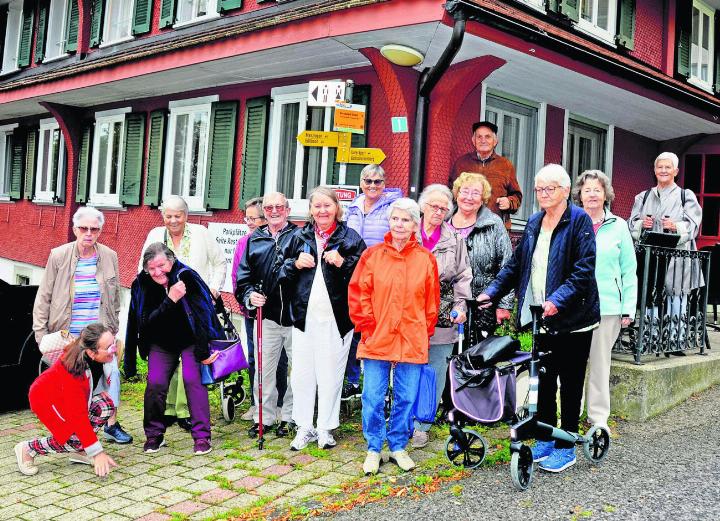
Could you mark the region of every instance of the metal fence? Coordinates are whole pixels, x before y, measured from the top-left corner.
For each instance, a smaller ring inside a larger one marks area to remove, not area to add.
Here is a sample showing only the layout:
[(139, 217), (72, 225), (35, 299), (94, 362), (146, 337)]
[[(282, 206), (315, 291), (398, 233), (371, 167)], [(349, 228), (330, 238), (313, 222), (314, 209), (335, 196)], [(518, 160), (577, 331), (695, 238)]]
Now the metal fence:
[(699, 349), (702, 354), (706, 346), (707, 333), (706, 328), (708, 293), (708, 286), (710, 278), (710, 251), (690, 251), (637, 244), (635, 248), (638, 262), (638, 307), (634, 323), (622, 330), (612, 351), (633, 354), (635, 362), (640, 364), (644, 355), (666, 355)]

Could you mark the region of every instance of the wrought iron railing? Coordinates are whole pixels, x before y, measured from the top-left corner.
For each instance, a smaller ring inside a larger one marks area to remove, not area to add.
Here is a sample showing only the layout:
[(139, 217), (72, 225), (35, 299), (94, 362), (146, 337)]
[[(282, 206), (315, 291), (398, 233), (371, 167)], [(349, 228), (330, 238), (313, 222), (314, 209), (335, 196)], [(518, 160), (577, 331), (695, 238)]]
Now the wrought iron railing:
[(706, 329), (708, 290), (710, 275), (710, 252), (657, 247), (637, 244), (635, 248), (638, 261), (638, 306), (634, 323), (622, 330), (612, 351), (633, 354), (635, 362), (640, 364), (644, 355), (668, 355), (699, 349), (701, 354), (705, 351), (707, 333)]

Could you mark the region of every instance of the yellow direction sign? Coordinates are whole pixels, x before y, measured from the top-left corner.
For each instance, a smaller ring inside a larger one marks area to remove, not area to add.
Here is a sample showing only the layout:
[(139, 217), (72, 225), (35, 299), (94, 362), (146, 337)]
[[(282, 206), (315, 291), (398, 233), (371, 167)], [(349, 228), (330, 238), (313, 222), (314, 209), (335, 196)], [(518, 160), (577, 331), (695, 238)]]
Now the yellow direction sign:
[(340, 159), (340, 155), (338, 154), (337, 162), (341, 162), (361, 164), (379, 164), (383, 162), (386, 156), (382, 150), (377, 148), (350, 148), (348, 156), (342, 162)]
[(298, 141), (305, 146), (332, 147), (338, 147), (338, 132), (314, 131), (305, 130), (297, 136)]

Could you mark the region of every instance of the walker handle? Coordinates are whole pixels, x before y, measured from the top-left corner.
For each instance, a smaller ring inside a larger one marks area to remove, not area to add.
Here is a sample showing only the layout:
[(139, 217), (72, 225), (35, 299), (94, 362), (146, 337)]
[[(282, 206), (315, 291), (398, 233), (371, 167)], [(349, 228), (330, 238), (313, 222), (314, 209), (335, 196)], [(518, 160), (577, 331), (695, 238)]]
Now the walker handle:
[[(463, 336), (464, 332), (464, 323), (459, 323), (458, 325), (457, 323), (458, 329), (458, 334)], [(452, 319), (457, 318), (458, 314), (457, 310), (452, 310), (450, 316)]]

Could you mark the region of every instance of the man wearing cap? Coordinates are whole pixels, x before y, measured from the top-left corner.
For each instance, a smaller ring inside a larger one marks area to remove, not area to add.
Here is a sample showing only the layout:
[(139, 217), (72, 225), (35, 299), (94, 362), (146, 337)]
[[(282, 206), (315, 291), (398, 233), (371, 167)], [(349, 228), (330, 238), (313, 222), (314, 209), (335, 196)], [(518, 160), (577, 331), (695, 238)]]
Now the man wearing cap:
[(497, 127), (494, 123), (487, 121), (475, 122), (472, 127), (472, 140), (475, 150), (458, 158), (453, 166), (449, 180), (451, 185), (462, 172), (470, 172), (483, 174), (490, 183), (492, 190), (491, 197), (487, 204), (488, 208), (502, 218), (507, 229), (511, 227), (510, 214), (517, 212), (522, 200), (522, 193), (516, 177), (514, 166), (508, 159), (495, 153), (495, 148), (498, 142), (497, 135)]

